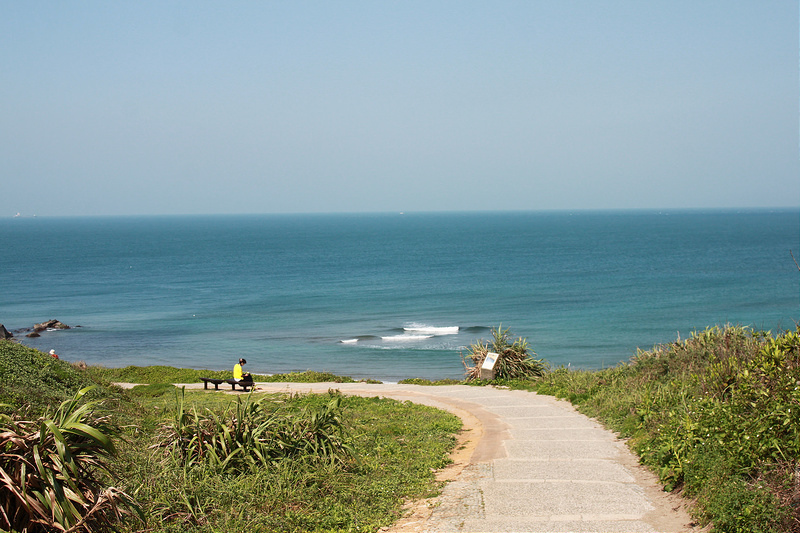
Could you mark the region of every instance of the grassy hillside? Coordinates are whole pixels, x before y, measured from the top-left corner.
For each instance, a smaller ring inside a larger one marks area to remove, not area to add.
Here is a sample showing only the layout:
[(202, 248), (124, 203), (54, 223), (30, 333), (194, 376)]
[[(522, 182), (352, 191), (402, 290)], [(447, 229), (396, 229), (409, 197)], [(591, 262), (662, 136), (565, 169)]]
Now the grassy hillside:
[(709, 328), (686, 339), (640, 352), (628, 363), (600, 371), (570, 371), (563, 368), (550, 373), (534, 387), (540, 392), (567, 398), (582, 411), (629, 438), (631, 447), (660, 477), (666, 490), (678, 489), (696, 502), (695, 515), (704, 523), (713, 523), (713, 532), (800, 532), (800, 330), (777, 335), (741, 327)]
[[(124, 370), (118, 375), (103, 369), (80, 369), (19, 344), (0, 342), (1, 401), (12, 404), (0, 412), (0, 463), (0, 530), (59, 531), (166, 531), (183, 532), (252, 531), (376, 531), (399, 518), (403, 502), (435, 495), (440, 487), (433, 472), (447, 464), (462, 422), (454, 415), (426, 406), (378, 398), (341, 397), (336, 391), (321, 395), (255, 394), (233, 396), (205, 390), (184, 391), (164, 382), (167, 378), (191, 382), (192, 373), (166, 367)], [(108, 385), (109, 378), (153, 382), (127, 392)], [(336, 381), (336, 376), (309, 372), (276, 378)], [(80, 390), (100, 378), (100, 387)]]
[[(63, 401), (71, 397), (80, 389), (96, 383), (85, 373), (66, 362), (34, 349), (6, 340), (0, 340), (0, 403), (10, 404), (15, 410), (27, 405), (35, 413), (39, 413), (48, 407), (56, 407)], [(107, 396), (113, 393), (101, 386), (99, 390), (90, 393), (95, 396)]]

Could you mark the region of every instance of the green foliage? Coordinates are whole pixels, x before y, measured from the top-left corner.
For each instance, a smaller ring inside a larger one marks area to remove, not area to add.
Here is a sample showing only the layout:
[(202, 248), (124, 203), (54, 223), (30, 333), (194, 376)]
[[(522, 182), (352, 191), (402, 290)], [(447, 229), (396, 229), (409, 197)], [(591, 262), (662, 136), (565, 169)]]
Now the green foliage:
[(494, 367), (496, 379), (533, 378), (542, 376), (547, 368), (546, 364), (543, 360), (534, 358), (535, 354), (528, 344), (527, 340), (520, 337), (512, 341), (509, 329), (492, 328), (492, 342), (478, 341), (468, 347), (468, 355), (474, 366), (469, 366), (464, 358), (467, 381), (479, 380), (480, 376), (480, 369), (489, 352), (493, 352), (499, 355)]
[[(232, 379), (233, 375), (232, 370), (218, 371), (178, 368), (167, 366), (154, 365), (145, 367), (129, 366), (121, 368), (90, 367), (86, 370), (94, 379), (114, 382), (148, 384), (181, 383), (195, 383), (200, 382), (200, 377), (205, 377), (221, 379)], [(257, 380), (257, 376), (252, 376)]]
[[(239, 395), (239, 404), (228, 395), (185, 390), (185, 423), (194, 424), (194, 413), (213, 424), (237, 428), (244, 441), (258, 429), (257, 417), (289, 418), (294, 423), (282, 425), (295, 441), (295, 451), (262, 467), (221, 468), (212, 461), (195, 460), (188, 467), (177, 451), (167, 457), (163, 439), (165, 424), (175, 424), (179, 403), (169, 382), (191, 382), (194, 372), (210, 375), (207, 371), (187, 371), (165, 367), (145, 369), (78, 369), (39, 352), (12, 343), (10, 349), (0, 352), (3, 368), (14, 368), (3, 375), (35, 376), (21, 380), (17, 395), (11, 397), (3, 386), (1, 394), (16, 399), (13, 406), (0, 406), (0, 412), (20, 412), (20, 406), (39, 406), (44, 411), (47, 403), (57, 403), (74, 395), (73, 386), (97, 380), (101, 385), (84, 396), (112, 398), (114, 424), (104, 416), (102, 434), (108, 436), (118, 456), (98, 454), (98, 467), (92, 471), (97, 479), (125, 478), (130, 499), (114, 487), (96, 491), (96, 518), (112, 520), (133, 508), (132, 499), (141, 504), (144, 526), (128, 519), (112, 525), (91, 526), (95, 530), (186, 532), (251, 531), (375, 531), (392, 523), (400, 516), (403, 501), (433, 496), (441, 488), (434, 478), (434, 470), (447, 464), (461, 420), (451, 414), (424, 406), (384, 399), (330, 396)], [(324, 447), (330, 448), (332, 440), (296, 438), (300, 435), (338, 435), (330, 428), (341, 422), (343, 441), (353, 449), (351, 459), (326, 460)], [(127, 391), (108, 386), (111, 381), (153, 382)], [(71, 383), (56, 381), (48, 363), (62, 364)], [(336, 381), (329, 373), (300, 373), (309, 378)], [(0, 430), (0, 454), (6, 451), (4, 438), (12, 438), (5, 429)], [(251, 416), (245, 412), (257, 403), (265, 409)], [(83, 422), (91, 427), (94, 415), (87, 413)], [(333, 398), (341, 405), (327, 410)], [(235, 441), (222, 439), (213, 431), (218, 443)], [(287, 381), (297, 381), (299, 376), (291, 374)], [(41, 454), (54, 459), (53, 451)], [(9, 424), (23, 422), (16, 416)], [(118, 426), (122, 438), (114, 438)], [(228, 464), (239, 460), (238, 452)], [(194, 435), (204, 435), (205, 426)], [(81, 524), (72, 531), (86, 530)]]
[(70, 400), (63, 402), (52, 417), (43, 417), (33, 422), (5, 416), (0, 430), (0, 526), (5, 530), (30, 531), (89, 531), (111, 527), (126, 515), (138, 510), (130, 497), (118, 488), (106, 484), (110, 460), (115, 452), (112, 436), (116, 433), (107, 416), (98, 416), (93, 413), (94, 402), (80, 403), (81, 399), (90, 389), (82, 389)]
[(793, 523), (790, 506), (782, 505), (777, 495), (769, 487), (740, 479), (717, 480), (703, 492), (700, 503), (703, 519), (714, 522), (714, 531), (722, 531), (728, 533), (773, 533), (786, 530), (787, 524)]
[[(95, 383), (87, 375), (66, 362), (34, 349), (6, 340), (0, 340), (0, 403), (7, 403), (17, 410), (26, 407), (32, 409), (34, 413), (42, 413), (49, 405), (56, 405), (72, 397), (78, 391)], [(109, 395), (110, 391), (103, 387), (99, 387), (91, 394), (95, 396)]]
[(202, 415), (196, 409), (186, 410), (184, 401), (185, 389), (180, 390), (174, 420), (165, 425), (160, 445), (169, 451), (167, 458), (177, 460), (184, 469), (201, 463), (219, 472), (241, 473), (249, 470), (272, 467), (288, 458), (313, 462), (345, 465), (352, 456), (353, 449), (346, 440), (340, 414), (341, 397), (334, 395), (327, 404), (318, 408), (307, 408), (297, 414), (265, 397), (254, 402), (252, 393), (245, 399), (237, 398), (234, 409), (228, 408), (219, 413), (207, 408)]
[(265, 377), (256, 381), (271, 382), (284, 382), (307, 383), (332, 382), (339, 383), (352, 383), (357, 382), (350, 377), (344, 376), (338, 376), (328, 372), (319, 372), (308, 370), (304, 372), (295, 372), (283, 374), (277, 374)]
[[(385, 399), (340, 396), (336, 394), (292, 396), (286, 395), (264, 395), (240, 396), (233, 403), (230, 396), (186, 391), (184, 405), (191, 403), (195, 407), (183, 410), (185, 424), (195, 425), (193, 410), (210, 419), (209, 411), (215, 412), (218, 420), (237, 418), (242, 409), (250, 420), (240, 435), (255, 434), (259, 425), (270, 416), (276, 418), (273, 426), (296, 427), (304, 413), (321, 413), (316, 422), (303, 422), (304, 434), (316, 427), (321, 434), (332, 433), (324, 427), (331, 421), (326, 413), (329, 405), (347, 433), (353, 459), (342, 462), (315, 459), (310, 448), (261, 466), (220, 469), (214, 461), (196, 460), (190, 465), (164, 456), (165, 447), (149, 448), (150, 443), (164, 443), (159, 438), (131, 430), (125, 450), (125, 476), (137, 487), (135, 494), (145, 507), (146, 528), (166, 532), (272, 531), (375, 531), (390, 524), (400, 516), (400, 507), (405, 499), (434, 496), (439, 487), (433, 479), (433, 470), (447, 464), (461, 420), (451, 414), (428, 407)], [(176, 425), (180, 399), (165, 397), (150, 399), (144, 397), (141, 412), (155, 418), (168, 415), (167, 424)], [(287, 416), (291, 423), (280, 422)]]
[[(220, 379), (232, 379), (233, 375), (232, 370), (216, 371), (204, 369), (187, 369), (156, 365), (147, 367), (131, 366), (120, 368), (90, 367), (86, 370), (93, 379), (110, 382), (149, 384), (178, 383), (199, 383), (201, 377)], [(338, 376), (328, 372), (317, 372), (309, 370), (304, 372), (297, 372), (267, 376), (267, 375), (252, 374), (253, 380), (257, 382), (299, 382), (306, 383), (325, 382), (348, 383), (356, 382), (351, 378), (344, 376)]]
[(795, 474), (800, 462), (800, 330), (776, 336), (742, 327), (709, 328), (694, 334), (690, 339), (656, 347), (650, 352), (640, 351), (629, 363), (596, 372), (557, 370), (547, 375), (536, 387), (539, 392), (568, 398), (588, 415), (597, 417), (610, 427), (631, 438), (630, 444), (644, 462), (655, 470), (667, 490), (679, 488), (688, 496), (697, 499), (696, 513), (703, 521), (714, 523), (714, 531), (791, 531), (800, 526), (800, 509), (796, 500)]

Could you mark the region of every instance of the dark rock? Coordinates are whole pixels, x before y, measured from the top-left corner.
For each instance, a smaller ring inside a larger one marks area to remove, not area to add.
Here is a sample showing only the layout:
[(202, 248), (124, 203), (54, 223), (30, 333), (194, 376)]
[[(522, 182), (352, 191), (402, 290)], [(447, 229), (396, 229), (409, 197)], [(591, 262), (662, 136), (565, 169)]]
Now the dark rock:
[(3, 324), (0, 324), (0, 339), (8, 339), (13, 337), (13, 334), (6, 329)]
[(49, 329), (70, 329), (70, 327), (57, 320), (53, 319), (46, 322), (40, 323), (34, 325), (34, 332), (40, 332)]
[(29, 333), (25, 336), (28, 337), (32, 338), (36, 337), (40, 337), (40, 335), (39, 333), (34, 331), (34, 332)]

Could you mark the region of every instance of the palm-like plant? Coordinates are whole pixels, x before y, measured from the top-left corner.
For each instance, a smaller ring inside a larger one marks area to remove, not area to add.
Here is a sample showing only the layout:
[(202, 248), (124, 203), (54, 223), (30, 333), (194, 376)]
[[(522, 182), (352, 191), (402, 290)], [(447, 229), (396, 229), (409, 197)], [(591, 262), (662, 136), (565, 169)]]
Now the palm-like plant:
[(492, 339), (490, 343), (480, 340), (468, 347), (468, 355), (474, 366), (468, 364), (466, 358), (462, 357), (465, 368), (466, 377), (468, 381), (480, 379), (480, 369), (488, 353), (493, 352), (499, 355), (495, 367), (495, 378), (500, 379), (527, 378), (541, 377), (547, 369), (547, 364), (541, 359), (535, 359), (536, 353), (530, 348), (526, 339), (520, 337), (512, 341), (509, 329), (492, 328)]
[(108, 465), (115, 452), (111, 436), (115, 433), (108, 416), (96, 416), (92, 410), (97, 402), (80, 403), (81, 398), (94, 387), (88, 387), (78, 391), (73, 398), (62, 403), (52, 417), (45, 416), (33, 422), (3, 415), (0, 430), (0, 529), (33, 532), (86, 532), (107, 529), (125, 516), (139, 511), (132, 499), (123, 491), (104, 483), (110, 474)]
[(324, 406), (307, 409), (298, 414), (282, 411), (267, 399), (252, 401), (251, 395), (244, 400), (237, 398), (235, 409), (227, 409), (219, 414), (207, 409), (202, 415), (193, 408), (187, 412), (184, 406), (184, 390), (179, 390), (175, 421), (163, 425), (161, 440), (154, 448), (166, 448), (166, 458), (177, 459), (184, 468), (202, 464), (224, 472), (241, 473), (249, 469), (268, 468), (287, 458), (344, 465), (352, 458), (353, 449), (346, 436), (345, 428), (341, 417), (341, 397), (334, 397)]

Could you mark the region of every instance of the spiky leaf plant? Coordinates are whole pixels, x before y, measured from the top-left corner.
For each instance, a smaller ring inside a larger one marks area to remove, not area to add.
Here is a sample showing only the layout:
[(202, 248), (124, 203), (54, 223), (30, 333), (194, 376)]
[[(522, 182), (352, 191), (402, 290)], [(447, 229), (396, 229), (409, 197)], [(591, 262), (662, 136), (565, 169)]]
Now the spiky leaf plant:
[(469, 346), (467, 355), (472, 362), (473, 366), (468, 365), (466, 358), (462, 357), (465, 367), (465, 373), (468, 381), (480, 379), (480, 369), (488, 353), (493, 352), (499, 355), (494, 368), (496, 379), (532, 378), (543, 376), (547, 366), (543, 360), (534, 358), (536, 354), (530, 347), (526, 339), (520, 337), (512, 341), (512, 335), (508, 328), (504, 330), (502, 326), (492, 329), (492, 340), (488, 342), (480, 340)]
[(44, 416), (35, 421), (24, 421), (15, 416), (3, 416), (0, 426), (0, 529), (29, 532), (86, 532), (107, 530), (124, 517), (138, 512), (138, 508), (130, 497), (119, 488), (108, 486), (109, 462), (115, 451), (111, 436), (115, 433), (108, 417), (95, 415), (93, 409), (97, 402), (81, 403), (81, 398), (94, 387), (87, 387), (77, 392), (73, 398), (62, 403), (52, 417)]
[(343, 423), (340, 416), (341, 398), (335, 395), (324, 407), (307, 409), (299, 413), (282, 410), (267, 399), (252, 401), (252, 394), (245, 399), (237, 398), (235, 408), (216, 413), (208, 409), (202, 414), (193, 409), (185, 409), (185, 390), (179, 392), (175, 420), (163, 426), (160, 442), (153, 447), (166, 449), (165, 459), (176, 460), (185, 468), (201, 464), (219, 471), (237, 474), (249, 470), (273, 466), (282, 459), (288, 458), (324, 463), (344, 465), (352, 458), (353, 450), (346, 437)]

